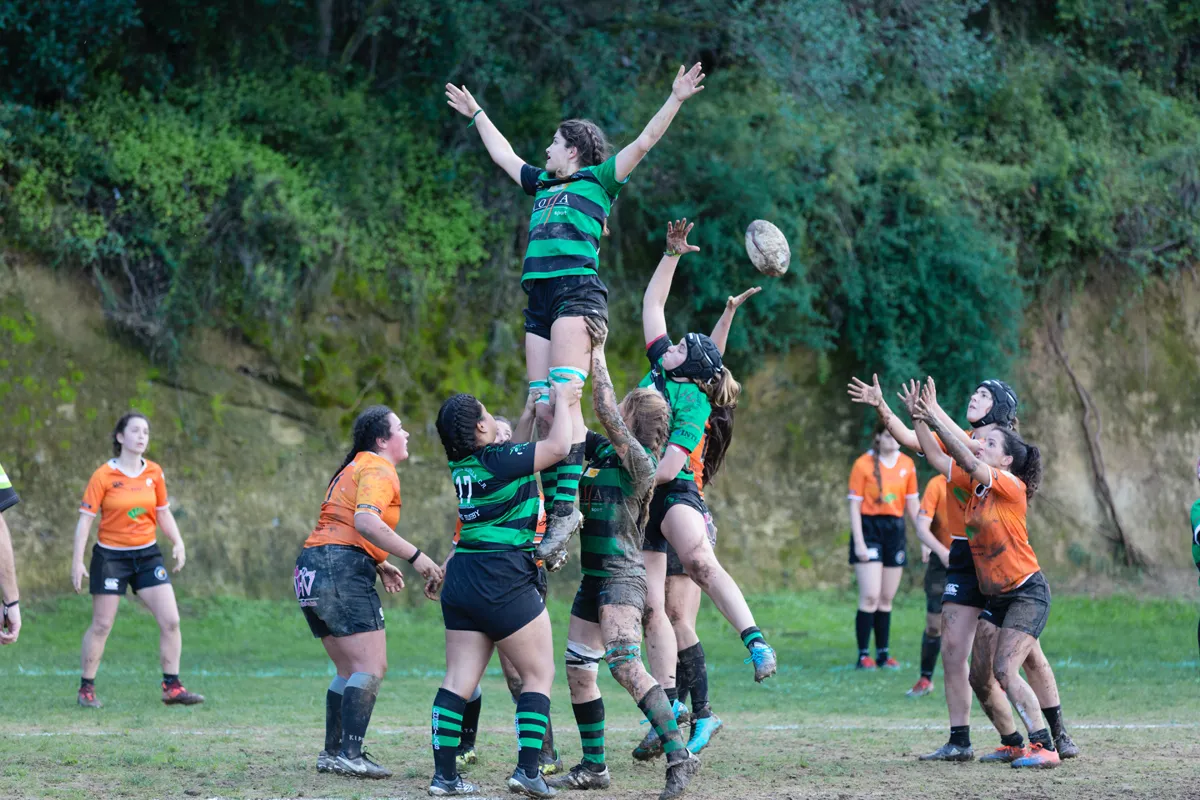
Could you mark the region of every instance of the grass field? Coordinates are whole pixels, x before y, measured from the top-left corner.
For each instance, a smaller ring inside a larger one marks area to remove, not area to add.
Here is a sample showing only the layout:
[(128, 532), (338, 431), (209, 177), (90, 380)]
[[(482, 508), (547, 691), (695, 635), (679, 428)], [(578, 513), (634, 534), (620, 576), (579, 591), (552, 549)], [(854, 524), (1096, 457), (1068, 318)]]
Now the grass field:
[[(709, 659), (713, 705), (727, 726), (705, 753), (703, 770), (691, 796), (699, 798), (1079, 798), (1200, 798), (1200, 665), (1196, 662), (1196, 603), (1117, 597), (1057, 597), (1043, 645), (1057, 672), (1068, 723), (1084, 755), (1050, 773), (1028, 774), (1001, 767), (920, 764), (914, 757), (944, 742), (947, 724), (939, 670), (936, 693), (915, 701), (903, 695), (915, 679), (924, 601), (919, 595), (900, 596), (893, 618), (893, 653), (905, 666), (897, 673), (858, 673), (851, 669), (853, 598), (846, 592), (760, 595), (750, 601), (780, 654), (780, 673), (761, 687), (753, 683), (738, 639), (706, 602), (700, 627)], [(107, 707), (96, 712), (76, 707), (78, 644), (90, 610), (86, 597), (29, 604), (19, 645), (0, 650), (0, 790), (2, 798), (235, 797), (423, 797), (433, 765), (428, 747), (428, 712), (443, 666), (441, 618), (434, 603), (388, 613), (390, 665), (368, 737), (368, 749), (397, 776), (376, 784), (317, 774), (312, 766), (322, 742), (324, 691), (332, 672), (293, 604), (236, 600), (183, 601), (185, 685), (209, 698), (202, 707), (165, 707), (159, 702), (156, 627), (147, 612), (124, 602), (96, 686)], [(609, 727), (606, 739), (615, 784), (608, 797), (652, 797), (661, 786), (663, 763), (635, 764), (627, 754), (644, 733), (636, 707), (608, 675), (601, 675)], [(485, 679), (478, 765), (471, 774), (489, 796), (502, 796), (515, 755), (511, 702), (494, 662)], [(581, 752), (561, 669), (552, 701), (560, 751), (570, 765)], [(976, 707), (972, 717), (975, 749), (991, 749), (997, 738)], [(564, 640), (568, 605), (553, 602), (557, 637)]]

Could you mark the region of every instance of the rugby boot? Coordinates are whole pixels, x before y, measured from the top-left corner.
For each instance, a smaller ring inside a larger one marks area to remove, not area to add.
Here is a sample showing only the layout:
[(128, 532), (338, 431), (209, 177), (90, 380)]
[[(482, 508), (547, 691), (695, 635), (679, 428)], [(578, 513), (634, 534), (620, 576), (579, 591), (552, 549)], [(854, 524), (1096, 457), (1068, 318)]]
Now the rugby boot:
[(474, 747), (464, 747), (460, 745), (456, 755), (456, 765), (460, 770), (468, 767), (473, 766), (477, 763), (477, 755)]
[[(611, 781), (609, 770), (606, 765), (592, 764), (588, 762), (580, 762), (567, 773), (556, 776), (546, 782), (551, 788), (574, 790), (605, 789), (609, 788)], [(600, 767), (600, 771), (596, 771), (595, 767)]]
[(759, 683), (775, 674), (777, 669), (776, 653), (773, 648), (760, 640), (752, 643), (750, 647), (750, 655), (743, 663), (754, 665), (754, 680)]
[(934, 685), (930, 678), (922, 676), (914, 686), (906, 692), (906, 696), (912, 698), (921, 697), (929, 694), (933, 691)]
[(1013, 768), (1045, 769), (1057, 767), (1062, 763), (1058, 751), (1045, 749), (1042, 744), (1035, 742), (1028, 747), (1022, 757), (1010, 762)]
[(162, 703), (169, 705), (192, 705), (204, 703), (204, 697), (199, 694), (187, 691), (183, 685), (179, 683), (169, 685), (164, 681), (162, 684)]
[(81, 687), (78, 692), (77, 702), (80, 706), (90, 708), (102, 708), (103, 704), (97, 697), (95, 693), (94, 686)]
[(534, 778), (529, 778), (522, 768), (518, 766), (508, 780), (508, 786), (511, 792), (541, 799), (554, 797), (557, 793), (554, 789), (548, 786), (543, 776), (539, 771)]
[(561, 773), (564, 769), (564, 765), (556, 750), (552, 753), (548, 754), (544, 752), (539, 755), (539, 770), (543, 776), (550, 776)]
[(867, 655), (861, 655), (856, 662), (855, 668), (859, 670), (875, 670), (877, 667), (875, 660)]
[(688, 753), (688, 758), (669, 766), (667, 770), (666, 786), (659, 796), (659, 800), (668, 800), (679, 797), (684, 794), (688, 785), (700, 769), (701, 763), (698, 756)]
[(478, 789), (474, 784), (466, 781), (460, 776), (456, 776), (453, 781), (448, 781), (435, 774), (428, 789), (428, 796), (452, 796), (469, 795), (477, 793)]
[[(663, 755), (663, 743), (652, 726), (642, 741), (632, 752), (632, 757), (639, 761), (648, 761)], [(672, 708), (678, 723), (682, 716), (690, 714), (686, 706), (678, 700), (674, 700)], [(643, 720), (641, 724), (649, 724), (647, 720)]]
[(337, 757), (329, 753), (325, 750), (321, 750), (317, 758), (316, 768), (319, 773), (329, 773), (334, 771), (334, 763)]
[(547, 571), (553, 572), (562, 567), (566, 560), (562, 555), (566, 550), (572, 536), (580, 530), (582, 523), (582, 513), (572, 505), (568, 515), (548, 515), (547, 520), (546, 532), (542, 540), (535, 548), (535, 558), (544, 561)]
[(1011, 763), (1022, 757), (1026, 754), (1026, 749), (1024, 745), (1018, 746), (1010, 746), (1002, 745), (991, 753), (980, 757), (978, 760), (981, 763)]
[(969, 746), (963, 747), (947, 742), (934, 752), (926, 755), (919, 756), (919, 760), (924, 761), (934, 761), (967, 762), (974, 759), (973, 749)]
[(339, 752), (333, 765), (333, 771), (340, 775), (369, 779), (384, 779), (392, 776), (392, 772), (376, 762), (364, 751), (359, 757), (351, 759)]
[(877, 663), (878, 668), (882, 669), (897, 670), (900, 668), (900, 664), (893, 658), (889, 656), (888, 658), (880, 660)]
[(1062, 731), (1059, 736), (1055, 738), (1055, 747), (1061, 759), (1068, 759), (1080, 756), (1080, 749), (1073, 741), (1070, 736), (1066, 731)]
[(714, 714), (707, 717), (693, 719), (691, 734), (687, 744), (687, 749), (694, 754), (698, 754), (709, 744), (712, 737), (723, 727), (723, 722)]
[(678, 699), (673, 702), (673, 711), (676, 719), (677, 725), (681, 728), (692, 721), (692, 714), (686, 705)]

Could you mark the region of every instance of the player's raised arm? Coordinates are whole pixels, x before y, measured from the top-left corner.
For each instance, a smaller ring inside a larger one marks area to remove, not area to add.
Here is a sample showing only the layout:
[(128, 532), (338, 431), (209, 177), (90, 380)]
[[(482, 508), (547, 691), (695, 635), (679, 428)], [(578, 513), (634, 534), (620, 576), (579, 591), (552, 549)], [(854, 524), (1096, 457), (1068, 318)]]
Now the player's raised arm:
[(506, 172), (518, 185), (522, 185), (521, 172), (526, 162), (517, 155), (509, 142), (488, 117), (465, 86), (458, 87), (447, 82), (445, 89), (448, 105), (470, 120), (472, 125), (476, 128), (492, 160)]
[[(891, 410), (884, 398), (877, 374), (874, 374), (870, 385), (854, 376), (848, 386), (848, 393), (852, 402), (869, 405), (875, 408), (880, 421), (901, 445), (920, 452), (921, 447), (913, 430), (908, 428)], [(905, 393), (901, 393), (902, 400)]]
[(694, 225), (685, 219), (668, 223), (667, 234), (667, 247), (644, 293), (643, 302), (643, 326), (646, 343), (650, 343), (667, 334), (667, 328), (665, 318), (665, 306), (680, 257), (685, 253), (698, 252), (700, 248), (688, 243), (687, 236)]
[(736, 296), (729, 296), (724, 310), (710, 336), (720, 353), (724, 355), (727, 345), (727, 338), (730, 331), (734, 317), (738, 308), (748, 299), (761, 291), (761, 287), (753, 287)]
[(701, 65), (698, 61), (686, 72), (681, 64), (674, 81), (671, 94), (663, 105), (636, 139), (619, 152), (616, 158), (616, 179), (624, 182), (636, 167), (665, 133), (684, 101), (705, 89), (702, 83), (705, 77)]

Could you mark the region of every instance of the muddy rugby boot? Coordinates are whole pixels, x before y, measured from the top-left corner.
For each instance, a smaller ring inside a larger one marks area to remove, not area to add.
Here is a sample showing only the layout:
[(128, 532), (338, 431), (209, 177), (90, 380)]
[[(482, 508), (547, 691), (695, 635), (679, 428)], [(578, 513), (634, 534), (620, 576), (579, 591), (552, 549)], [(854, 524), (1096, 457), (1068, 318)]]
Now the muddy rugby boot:
[[(610, 788), (611, 778), (607, 765), (595, 764), (588, 762), (580, 762), (565, 774), (556, 776), (547, 781), (548, 785), (556, 789), (578, 790), (605, 789)], [(599, 772), (594, 768), (600, 767)]]
[(1054, 750), (1046, 750), (1041, 743), (1033, 743), (1026, 750), (1023, 756), (1011, 762), (1013, 768), (1045, 769), (1057, 767), (1061, 764), (1060, 755)]
[(460, 746), (456, 755), (456, 762), (457, 766), (460, 770), (470, 766), (474, 766), (477, 762), (477, 755), (474, 747), (465, 748)]
[(1026, 754), (1026, 749), (1024, 745), (1018, 746), (1010, 746), (1002, 745), (991, 753), (980, 757), (978, 760), (981, 763), (1011, 763), (1022, 757)]
[(548, 786), (546, 780), (540, 772), (534, 778), (529, 778), (522, 768), (518, 766), (508, 780), (508, 786), (511, 792), (541, 799), (554, 797), (558, 792)]
[(359, 757), (351, 759), (340, 753), (336, 758), (332, 769), (336, 774), (367, 779), (384, 779), (392, 776), (392, 772), (376, 762), (364, 751)]
[(963, 747), (947, 742), (934, 752), (926, 755), (919, 756), (919, 761), (934, 761), (967, 762), (974, 759), (973, 749), (969, 746)]
[(755, 641), (750, 648), (750, 656), (743, 662), (747, 664), (753, 664), (755, 669), (754, 680), (759, 683), (775, 674), (777, 669), (776, 653), (773, 648), (761, 641)]
[(456, 776), (453, 781), (446, 781), (435, 774), (427, 791), (428, 795), (437, 797), (448, 796), (470, 795), (478, 792), (478, 787), (471, 783), (466, 781), (460, 776)]
[(96, 696), (93, 685), (87, 687), (81, 687), (78, 692), (77, 701), (80, 706), (90, 708), (102, 708), (103, 704)]
[(710, 743), (711, 739), (723, 726), (722, 722), (715, 714), (708, 717), (693, 719), (691, 734), (686, 746), (691, 753), (698, 754)]
[(164, 681), (162, 684), (162, 703), (169, 705), (192, 705), (204, 703), (204, 697), (199, 694), (187, 691), (183, 685), (179, 683), (169, 685)]
[(569, 515), (548, 515), (547, 520), (546, 532), (542, 540), (535, 548), (535, 557), (545, 563), (547, 571), (553, 572), (562, 567), (566, 560), (563, 556), (571, 538), (580, 530), (582, 523), (582, 513), (572, 505)]
[(316, 768), (319, 773), (327, 773), (334, 772), (334, 763), (337, 757), (329, 753), (325, 750), (321, 750), (317, 758)]
[(688, 785), (700, 769), (701, 765), (699, 757), (689, 752), (688, 758), (668, 767), (666, 785), (664, 789), (660, 794), (659, 800), (670, 800), (684, 794)]
[(1055, 747), (1061, 759), (1068, 759), (1080, 756), (1080, 748), (1073, 741), (1067, 732), (1063, 731), (1059, 736), (1055, 738)]

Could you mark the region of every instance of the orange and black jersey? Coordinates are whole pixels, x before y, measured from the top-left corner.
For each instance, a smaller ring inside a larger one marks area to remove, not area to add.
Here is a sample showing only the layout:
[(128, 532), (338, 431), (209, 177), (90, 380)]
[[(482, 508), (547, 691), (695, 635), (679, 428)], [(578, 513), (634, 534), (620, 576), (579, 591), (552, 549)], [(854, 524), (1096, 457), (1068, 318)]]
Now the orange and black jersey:
[[(931, 523), (930, 530), (939, 543), (948, 548), (953, 540), (949, 521), (950, 507), (955, 502), (948, 497), (947, 480), (944, 475), (936, 475), (928, 482), (920, 504), (919, 516), (930, 519)], [(959, 489), (966, 497), (966, 491)]]
[(1028, 539), (1026, 485), (1012, 473), (988, 466), (989, 480), (985, 483), (978, 483), (956, 463), (952, 463), (949, 484), (972, 492), (966, 515), (966, 532), (982, 592), (986, 595), (1003, 594), (1016, 588), (1041, 569)]
[(880, 460), (878, 464), (879, 478), (876, 477), (876, 460), (871, 451), (857, 458), (852, 469), (849, 482), (849, 499), (862, 501), (861, 514), (867, 516), (887, 516), (902, 517), (905, 511), (906, 499), (919, 497), (915, 464), (909, 456), (900, 452), (892, 466), (888, 466)]
[(378, 517), (393, 531), (399, 521), (401, 505), (399, 477), (393, 464), (377, 454), (369, 451), (356, 453), (353, 460), (342, 469), (331, 483), (322, 504), (317, 525), (304, 544), (305, 548), (334, 544), (357, 547), (363, 550), (377, 563), (386, 560), (388, 552), (374, 545), (359, 533), (355, 526), (355, 515), (368, 512)]

